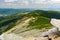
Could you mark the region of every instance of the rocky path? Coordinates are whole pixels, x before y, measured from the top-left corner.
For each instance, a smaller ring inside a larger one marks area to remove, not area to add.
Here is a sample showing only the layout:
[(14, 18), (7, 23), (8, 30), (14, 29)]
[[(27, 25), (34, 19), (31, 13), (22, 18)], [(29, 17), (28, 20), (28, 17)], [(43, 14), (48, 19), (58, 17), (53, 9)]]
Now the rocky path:
[(30, 36), (26, 37), (20, 36), (16, 34), (12, 33), (8, 34), (3, 33), (5, 34), (3, 34), (0, 36), (0, 40), (48, 40), (48, 37), (38, 37)]

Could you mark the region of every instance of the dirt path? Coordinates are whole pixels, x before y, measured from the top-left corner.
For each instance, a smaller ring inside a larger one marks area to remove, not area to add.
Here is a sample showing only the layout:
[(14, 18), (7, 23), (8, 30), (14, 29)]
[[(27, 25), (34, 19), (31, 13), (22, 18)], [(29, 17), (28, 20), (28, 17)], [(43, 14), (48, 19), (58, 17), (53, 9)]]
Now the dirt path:
[(15, 33), (20, 32), (24, 30), (25, 28), (26, 30), (26, 28), (29, 24), (29, 23), (33, 18), (32, 17), (27, 19), (26, 20), (21, 22), (21, 23), (17, 25), (13, 28), (6, 32), (7, 33), (12, 33), (10, 32)]

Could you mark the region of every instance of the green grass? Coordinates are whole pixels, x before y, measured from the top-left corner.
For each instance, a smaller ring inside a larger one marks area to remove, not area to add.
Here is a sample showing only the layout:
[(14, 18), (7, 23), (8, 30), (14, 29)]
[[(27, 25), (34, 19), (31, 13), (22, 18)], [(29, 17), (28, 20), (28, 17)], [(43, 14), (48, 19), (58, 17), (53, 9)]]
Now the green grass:
[[(34, 29), (40, 29), (40, 30), (44, 28), (47, 29), (49, 29), (53, 27), (50, 22), (51, 18), (60, 18), (60, 12), (54, 11), (47, 11), (39, 10), (35, 10), (37, 11), (28, 12), (26, 15), (26, 11), (24, 15), (24, 13), (12, 14), (14, 15), (4, 17), (4, 19), (2, 20), (0, 20), (0, 34), (7, 31), (17, 25), (18, 24), (16, 24), (18, 20), (22, 20), (24, 18), (29, 17), (27, 18), (33, 17), (36, 19), (31, 20), (29, 24), (30, 24), (27, 28), (26, 30), (28, 31)], [(3, 29), (4, 31), (2, 31)], [(28, 28), (29, 28), (29, 29), (28, 30)], [(6, 29), (7, 30), (5, 30), (5, 29)], [(25, 31), (25, 30), (24, 29), (24, 31)]]
[(26, 15), (22, 14), (18, 13), (20, 14), (16, 14), (9, 16), (4, 17), (4, 20), (1, 20), (0, 23), (0, 34), (2, 34), (2, 33), (7, 31), (15, 26), (16, 26), (17, 21), (22, 19), (22, 18)]
[(38, 16), (36, 20), (34, 22), (30, 22), (30, 26), (29, 24), (28, 28), (33, 29), (41, 29), (45, 28), (48, 29), (52, 28), (52, 25), (50, 23), (50, 19), (42, 16)]

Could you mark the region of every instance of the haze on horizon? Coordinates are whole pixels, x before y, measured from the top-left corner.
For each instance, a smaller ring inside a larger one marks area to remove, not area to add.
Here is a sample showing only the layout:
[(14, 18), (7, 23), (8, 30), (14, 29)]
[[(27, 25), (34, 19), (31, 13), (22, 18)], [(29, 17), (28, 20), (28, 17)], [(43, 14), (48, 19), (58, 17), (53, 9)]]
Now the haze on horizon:
[(31, 8), (40, 9), (53, 10), (60, 10), (60, 0), (0, 0), (0, 8)]

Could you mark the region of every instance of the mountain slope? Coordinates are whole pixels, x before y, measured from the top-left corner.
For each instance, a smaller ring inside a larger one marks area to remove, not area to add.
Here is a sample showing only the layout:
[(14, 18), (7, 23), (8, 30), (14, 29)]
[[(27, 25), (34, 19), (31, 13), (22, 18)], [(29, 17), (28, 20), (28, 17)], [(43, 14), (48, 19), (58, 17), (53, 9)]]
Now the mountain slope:
[[(1, 20), (0, 23), (0, 31), (1, 29), (0, 34), (1, 34), (5, 32), (8, 33), (13, 33), (11, 32), (16, 33), (18, 34), (23, 33), (27, 31), (34, 30), (36, 29), (42, 31), (43, 32), (48, 30), (52, 28), (54, 26), (50, 24), (51, 17), (52, 18), (60, 18), (59, 15), (60, 17), (60, 12), (52, 11), (48, 11), (38, 10), (34, 10), (36, 11), (28, 12), (24, 12), (16, 14), (14, 14), (9, 16), (3, 17), (5, 18)], [(29, 21), (28, 22), (28, 20), (29, 20)]]
[[(20, 24), (17, 25), (12, 29), (10, 31), (7, 32), (16, 32), (16, 29), (17, 29), (18, 32), (17, 33), (25, 32), (25, 31), (33, 30), (33, 29), (39, 29), (42, 30), (44, 27), (46, 31), (48, 29), (52, 28), (52, 25), (50, 24), (50, 18), (44, 17), (43, 16), (40, 16), (40, 13), (38, 13), (36, 12), (36, 13), (31, 13), (31, 12), (27, 13), (24, 18), (25, 18), (24, 21), (21, 21)], [(19, 27), (23, 24), (24, 26), (22, 27), (22, 29), (20, 28)], [(27, 21), (28, 19), (33, 18), (30, 21)], [(18, 31), (18, 29), (21, 29), (21, 30)], [(24, 23), (29, 22), (27, 24)], [(24, 15), (25, 13), (23, 13)], [(18, 25), (20, 26), (18, 27)], [(17, 26), (18, 28), (16, 28)], [(25, 28), (25, 30), (23, 30)], [(27, 19), (26, 18), (27, 17)], [(23, 22), (23, 23), (22, 22)], [(24, 24), (25, 24), (25, 25)], [(28, 25), (27, 25), (28, 24)], [(27, 26), (26, 26), (27, 25)], [(14, 29), (15, 28), (15, 29)], [(15, 31), (14, 30), (15, 30)], [(21, 31), (22, 30), (22, 31)]]

